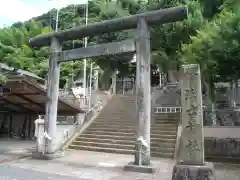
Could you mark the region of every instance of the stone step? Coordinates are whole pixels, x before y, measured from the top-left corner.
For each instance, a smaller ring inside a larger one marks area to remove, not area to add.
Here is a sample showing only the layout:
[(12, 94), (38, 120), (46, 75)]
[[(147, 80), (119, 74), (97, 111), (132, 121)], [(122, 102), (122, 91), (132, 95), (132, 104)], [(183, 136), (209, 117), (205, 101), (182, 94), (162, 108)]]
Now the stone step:
[(173, 153), (171, 152), (166, 153), (158, 152), (151, 152), (151, 157), (157, 157), (164, 158), (168, 158), (173, 159)]
[(86, 146), (74, 145), (70, 145), (69, 148), (71, 149), (80, 150), (91, 151), (104, 152), (109, 153), (124, 154), (134, 154), (134, 151), (132, 150), (124, 149), (120, 149), (104, 148), (98, 147)]
[[(130, 129), (135, 129), (137, 128), (136, 125), (130, 125), (118, 124), (114, 124), (110, 123), (112, 124), (96, 123), (94, 124), (93, 122), (90, 127), (93, 128), (114, 128), (119, 129), (117, 128)], [(177, 131), (177, 126), (167, 126), (169, 127), (165, 126), (155, 125), (151, 125), (151, 130), (157, 130), (162, 131), (160, 130), (173, 131)]]
[[(100, 138), (100, 137), (104, 139), (108, 139), (111, 138), (109, 139), (124, 140), (128, 140), (132, 141), (136, 140), (136, 135), (127, 135), (129, 136), (119, 133), (120, 134), (115, 133), (117, 134), (100, 134), (94, 133), (96, 134), (89, 134), (85, 133), (81, 135), (82, 137), (89, 138)], [(164, 141), (165, 139), (165, 142), (170, 141), (176, 141), (176, 135), (164, 135), (154, 134), (156, 135), (151, 135), (151, 140), (152, 138), (155, 139), (160, 139), (157, 141)]]
[(169, 123), (158, 121), (154, 121), (150, 124), (153, 124), (161, 126), (174, 126), (174, 127), (178, 125), (178, 123), (176, 122), (167, 122)]
[(90, 131), (86, 130), (88, 131), (84, 132), (84, 134), (90, 134), (103, 135), (107, 135), (112, 136), (110, 135), (117, 136), (136, 136), (136, 133), (134, 132), (125, 132), (111, 131)]
[[(108, 131), (113, 132), (111, 131), (120, 132), (136, 132), (136, 128), (134, 129), (126, 128), (128, 129), (122, 128), (116, 128), (118, 129), (109, 127), (102, 127), (104, 128), (100, 127), (100, 128), (98, 128), (92, 127), (88, 128), (86, 132), (104, 131)], [(175, 135), (177, 133), (176, 130), (165, 130), (151, 129), (151, 133), (156, 134), (156, 133), (169, 134)]]
[(134, 136), (121, 136), (121, 135), (119, 136), (107, 135), (91, 134), (85, 134), (85, 133), (81, 135), (81, 137), (88, 138), (97, 138), (110, 139), (119, 140), (132, 141), (136, 140), (136, 137)]
[[(111, 120), (105, 121), (98, 121), (98, 119), (95, 119), (97, 120), (93, 122), (92, 125), (102, 125), (106, 124), (123, 126), (135, 126), (136, 128), (137, 123), (135, 122), (131, 122), (131, 120), (127, 121), (116, 121), (112, 120), (111, 122)], [(159, 122), (160, 123), (156, 122), (157, 123), (153, 122), (152, 121), (151, 125), (154, 126), (170, 127), (177, 127), (177, 124), (176, 123), (172, 124), (167, 124)]]
[(160, 121), (167, 121), (165, 122), (170, 121), (174, 121), (178, 122), (180, 118), (180, 117), (175, 118), (169, 117), (154, 117), (153, 115), (152, 119)]
[(174, 138), (162, 138), (156, 137), (158, 138), (154, 137), (151, 137), (151, 142), (153, 142), (159, 144), (165, 143), (174, 144), (175, 147), (176, 139), (177, 138), (172, 139)]
[(134, 109), (130, 110), (128, 110), (130, 109), (126, 110), (122, 112), (114, 112), (115, 110), (110, 111), (99, 114), (101, 115), (98, 116), (103, 118), (104, 117), (112, 116), (116, 116), (119, 117), (117, 116), (123, 117), (130, 116), (128, 115), (132, 116), (136, 116), (136, 114), (132, 112), (136, 111)]
[[(133, 150), (134, 152), (135, 148), (135, 145), (133, 144), (119, 144), (115, 142), (109, 143), (90, 142), (86, 141), (76, 141), (72, 144), (76, 146), (78, 145), (79, 146), (84, 146), (99, 147), (103, 148), (120, 149), (124, 149)], [(167, 153), (174, 152), (174, 148), (172, 147), (168, 148), (170, 147), (158, 146), (151, 146), (151, 151), (156, 152), (160, 152)]]
[[(131, 119), (127, 120), (126, 119), (124, 120), (118, 120), (114, 119), (108, 120), (102, 120), (98, 119), (94, 122), (92, 123), (95, 124), (110, 124), (115, 125), (113, 124), (124, 125), (135, 126), (136, 128), (137, 120), (129, 120)], [(151, 125), (163, 126), (165, 127), (170, 126), (175, 127), (179, 124), (175, 122), (167, 122), (169, 123), (159, 122), (153, 121), (152, 120)]]
[[(97, 143), (110, 143), (121, 144), (130, 145), (134, 145), (136, 141), (134, 141), (136, 140), (132, 141), (120, 140), (122, 139), (115, 140), (110, 138), (108, 139), (92, 138), (87, 138), (80, 136), (78, 137), (77, 137), (75, 142), (82, 141), (92, 142)], [(160, 147), (158, 146), (169, 148), (174, 148), (175, 146), (175, 141), (171, 142), (153, 142), (151, 138), (151, 146)]]
[[(136, 132), (126, 132), (110, 131), (90, 131), (86, 130), (88, 131), (84, 132), (84, 134), (89, 134), (104, 135), (108, 135), (112, 136), (110, 135), (117, 136), (135, 136), (136, 138)], [(175, 138), (176, 136), (176, 134), (168, 134), (160, 132), (156, 134), (151, 133), (151, 137), (169, 138)]]
[(76, 141), (72, 144), (78, 146), (86, 146), (97, 147), (106, 148), (117, 149), (121, 149), (134, 150), (134, 144), (117, 144), (117, 143), (112, 141), (111, 143), (102, 143), (96, 142), (80, 141)]
[(127, 101), (126, 100), (124, 101), (120, 100), (116, 100), (110, 104), (112, 104), (112, 105), (116, 106), (117, 105), (122, 105), (120, 106), (118, 106), (122, 108), (126, 106), (121, 106), (123, 105), (127, 105), (126, 104), (131, 106), (134, 107), (134, 104), (136, 108), (136, 102), (135, 102), (131, 100)]
[(128, 107), (127, 109), (127, 107), (120, 109), (118, 109), (119, 105), (117, 106), (107, 107), (104, 109), (105, 110), (101, 112), (101, 115), (106, 115), (113, 114), (120, 115), (126, 112), (129, 113), (134, 114), (136, 114), (132, 112), (136, 112), (136, 108)]
[[(130, 154), (134, 155), (135, 150), (120, 149), (104, 148), (96, 147), (86, 146), (70, 145), (70, 149), (80, 150), (91, 151), (104, 152), (108, 153), (125, 154)], [(151, 152), (151, 156), (154, 157), (171, 158), (173, 158), (173, 153), (167, 153), (155, 152)]]
[(126, 116), (122, 117), (118, 116), (113, 116), (109, 115), (109, 116), (102, 117), (98, 117), (96, 120), (97, 123), (97, 121), (100, 122), (114, 122), (112, 121), (117, 122), (127, 122), (134, 123), (134, 121), (138, 122), (137, 121), (135, 116)]
[[(132, 114), (117, 115), (109, 114), (107, 115), (103, 115), (105, 116), (100, 115), (96, 118), (99, 120), (107, 120), (105, 121), (110, 120), (129, 120), (134, 121), (132, 120), (137, 120), (136, 115)], [(152, 121), (161, 122), (172, 123), (170, 122), (178, 123), (179, 121), (179, 119), (165, 119), (167, 118), (160, 119), (152, 118)]]

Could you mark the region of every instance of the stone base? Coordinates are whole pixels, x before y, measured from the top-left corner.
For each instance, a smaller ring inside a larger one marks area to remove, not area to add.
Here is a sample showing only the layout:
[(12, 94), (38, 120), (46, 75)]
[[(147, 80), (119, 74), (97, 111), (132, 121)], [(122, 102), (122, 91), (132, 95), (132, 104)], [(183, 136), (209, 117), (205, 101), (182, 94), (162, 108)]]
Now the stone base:
[(177, 164), (173, 167), (172, 180), (216, 180), (213, 163), (204, 163), (206, 164), (201, 166), (195, 165), (191, 165)]
[[(146, 166), (150, 165), (150, 158), (151, 160), (150, 152), (148, 153), (142, 153), (141, 155), (142, 165)], [(139, 156), (140, 154), (136, 151), (134, 156), (135, 156), (134, 160), (135, 158), (134, 164), (138, 164), (140, 157)]]
[(32, 153), (32, 158), (37, 159), (46, 160), (50, 160), (63, 157), (65, 153), (63, 152), (65, 151), (59, 151), (52, 154), (49, 154), (45, 153), (45, 154), (38, 152), (36, 152)]
[(145, 165), (136, 165), (132, 162), (130, 163), (129, 164), (124, 166), (124, 171), (138, 172), (143, 173), (147, 173), (151, 174), (155, 173), (155, 168), (150, 165), (146, 166), (147, 165), (143, 166)]

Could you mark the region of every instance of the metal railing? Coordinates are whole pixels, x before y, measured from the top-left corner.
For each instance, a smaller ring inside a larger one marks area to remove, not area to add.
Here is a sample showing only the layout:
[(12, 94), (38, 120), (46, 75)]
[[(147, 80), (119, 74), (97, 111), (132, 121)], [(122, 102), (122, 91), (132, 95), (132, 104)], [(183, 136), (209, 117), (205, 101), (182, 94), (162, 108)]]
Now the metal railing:
[(154, 109), (154, 113), (158, 114), (171, 113), (177, 113), (181, 112), (182, 108), (180, 107), (155, 107)]

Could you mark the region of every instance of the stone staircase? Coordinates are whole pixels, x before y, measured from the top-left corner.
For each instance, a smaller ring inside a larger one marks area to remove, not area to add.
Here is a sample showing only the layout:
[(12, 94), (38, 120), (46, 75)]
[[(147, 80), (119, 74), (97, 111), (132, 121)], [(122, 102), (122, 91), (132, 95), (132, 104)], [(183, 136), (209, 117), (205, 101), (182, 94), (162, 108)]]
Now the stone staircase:
[[(129, 154), (134, 154), (134, 146), (136, 139), (137, 124), (136, 115), (136, 99), (135, 95), (115, 95), (110, 101), (104, 108), (99, 115), (89, 127), (78, 137), (75, 140), (69, 147), (69, 149), (75, 149), (91, 151), (95, 151), (112, 153)], [(153, 114), (152, 118), (151, 131), (151, 156), (156, 157), (173, 158), (175, 147), (177, 130), (178, 120), (179, 114)]]
[(178, 84), (168, 84), (164, 86), (158, 93), (159, 94), (158, 98), (156, 98), (155, 102), (155, 106), (168, 107), (180, 106), (180, 97), (181, 99), (180, 92), (180, 85)]

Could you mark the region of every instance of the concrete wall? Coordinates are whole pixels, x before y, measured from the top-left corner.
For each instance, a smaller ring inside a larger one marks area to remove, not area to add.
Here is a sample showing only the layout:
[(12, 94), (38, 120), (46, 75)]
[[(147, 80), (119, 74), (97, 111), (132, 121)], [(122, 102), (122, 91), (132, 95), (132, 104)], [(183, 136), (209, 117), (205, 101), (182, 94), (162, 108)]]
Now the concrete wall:
[(239, 157), (240, 155), (240, 127), (232, 126), (234, 127), (229, 127), (225, 126), (219, 127), (209, 126), (211, 127), (204, 127), (205, 145), (205, 156), (212, 156), (231, 157)]
[(229, 157), (233, 158), (235, 157), (239, 157), (240, 155), (240, 138), (236, 139), (228, 138), (205, 138), (205, 156), (210, 157), (214, 156)]
[[(12, 115), (12, 120), (10, 115), (5, 115), (5, 117), (4, 118), (4, 114), (0, 114), (0, 128), (1, 126), (1, 125), (4, 121), (4, 129), (0, 129), (0, 136), (3, 137), (11, 137), (12, 134), (13, 138), (18, 138), (17, 136), (21, 137), (20, 136), (22, 129), (24, 128), (26, 138), (24, 139), (32, 139), (34, 138), (35, 128), (35, 121), (38, 117), (38, 115), (33, 116), (17, 115)], [(58, 117), (58, 121), (67, 125), (68, 126), (74, 124), (74, 119), (73, 117), (59, 116)], [(79, 115), (82, 120), (84, 117), (84, 113)], [(24, 125), (24, 121), (26, 121), (25, 127)], [(5, 122), (4, 120), (5, 118)]]
[[(81, 123), (76, 124), (72, 121), (74, 120), (73, 118), (59, 117), (58, 118), (56, 133), (56, 137), (52, 139), (54, 145), (54, 149), (56, 150), (60, 148), (65, 142), (75, 134), (78, 127), (82, 127), (81, 126), (84, 122), (85, 114), (83, 113), (81, 114), (79, 114), (79, 122)], [(38, 152), (43, 152), (44, 150), (44, 119), (43, 122), (39, 124), (36, 126), (37, 130), (36, 134), (38, 137)]]
[[(57, 126), (56, 135), (56, 139), (55, 137), (54, 142), (55, 146), (54, 149), (58, 149), (67, 139), (67, 135), (63, 132), (66, 130), (70, 128), (72, 126), (65, 124), (58, 124)], [(44, 147), (43, 136), (42, 138), (44, 131), (44, 125), (42, 124), (40, 124), (38, 129), (40, 137), (39, 141), (38, 152), (42, 152), (44, 151)], [(69, 133), (68, 136), (72, 135), (73, 131)]]

